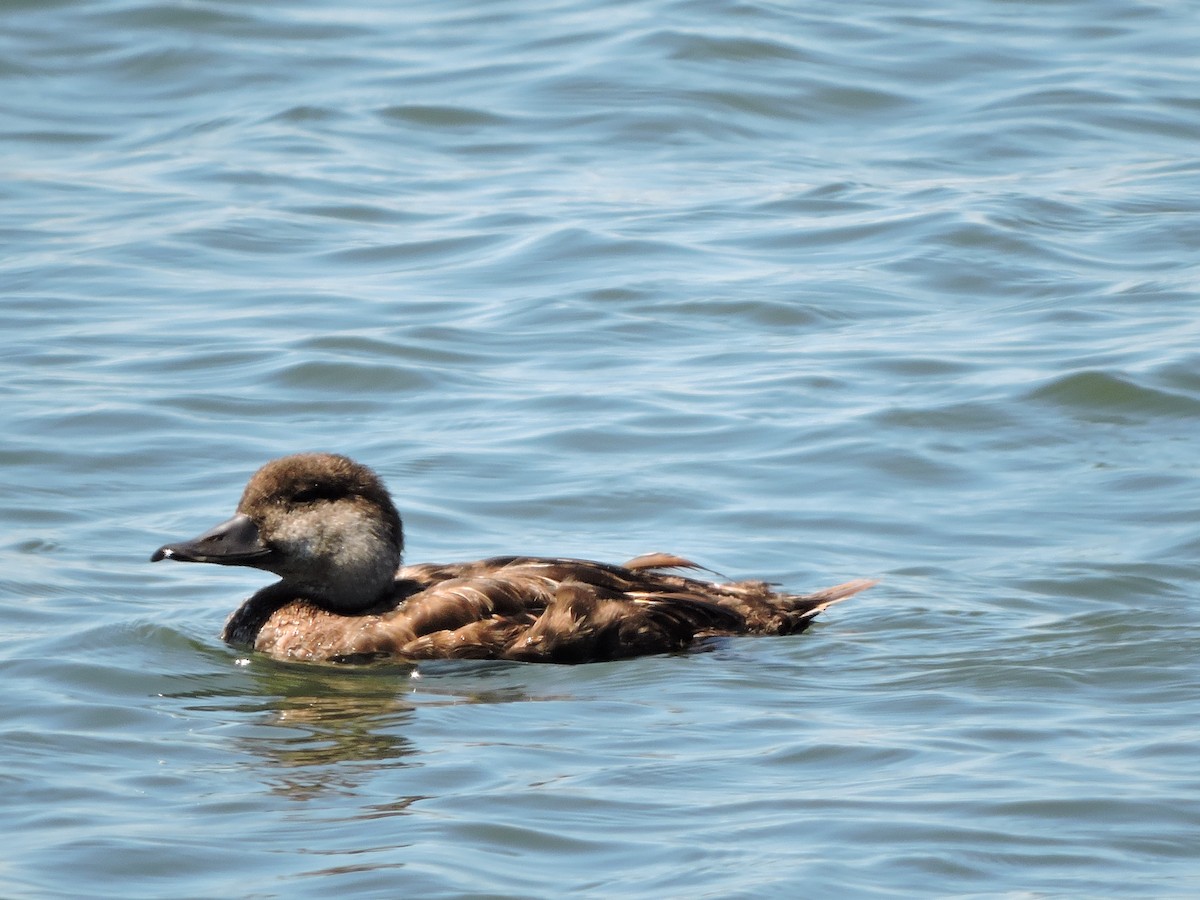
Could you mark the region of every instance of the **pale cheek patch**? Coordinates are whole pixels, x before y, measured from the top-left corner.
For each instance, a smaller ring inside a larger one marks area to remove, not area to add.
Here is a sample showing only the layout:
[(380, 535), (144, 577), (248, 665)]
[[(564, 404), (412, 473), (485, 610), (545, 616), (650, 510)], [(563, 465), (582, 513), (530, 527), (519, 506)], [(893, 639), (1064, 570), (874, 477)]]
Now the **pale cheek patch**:
[(377, 518), (349, 503), (334, 503), (290, 515), (274, 535), (274, 541), (296, 564), (295, 569), (308, 572), (316, 580), (341, 583), (337, 587), (348, 589), (391, 579), (398, 564), (394, 551), (386, 537), (386, 528), (380, 524)]
[(284, 519), (277, 528), (272, 529), (271, 540), (288, 558), (298, 561), (308, 561), (320, 555), (318, 536), (315, 531), (311, 516), (297, 517), (291, 516)]

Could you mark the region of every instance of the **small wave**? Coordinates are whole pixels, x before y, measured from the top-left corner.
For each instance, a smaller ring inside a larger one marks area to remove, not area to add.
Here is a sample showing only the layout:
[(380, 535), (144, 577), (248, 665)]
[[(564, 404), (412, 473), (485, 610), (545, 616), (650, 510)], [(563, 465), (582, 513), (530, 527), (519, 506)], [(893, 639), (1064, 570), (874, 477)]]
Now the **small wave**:
[(1054, 379), (1029, 393), (1026, 398), (1031, 401), (1059, 406), (1086, 418), (1095, 417), (1140, 415), (1145, 416), (1200, 416), (1200, 400), (1181, 394), (1141, 384), (1126, 375), (1118, 375), (1104, 371), (1092, 370), (1074, 373)]

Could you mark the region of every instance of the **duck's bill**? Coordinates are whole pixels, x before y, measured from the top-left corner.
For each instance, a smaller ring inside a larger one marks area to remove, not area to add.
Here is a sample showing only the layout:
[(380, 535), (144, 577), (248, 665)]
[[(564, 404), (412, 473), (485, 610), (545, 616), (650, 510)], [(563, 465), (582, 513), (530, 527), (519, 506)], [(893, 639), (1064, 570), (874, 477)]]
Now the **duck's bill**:
[(152, 562), (167, 559), (189, 562), (201, 562), (230, 565), (261, 566), (272, 553), (263, 542), (254, 521), (244, 514), (237, 514), (227, 521), (220, 524), (195, 539), (167, 544), (156, 550), (151, 557)]

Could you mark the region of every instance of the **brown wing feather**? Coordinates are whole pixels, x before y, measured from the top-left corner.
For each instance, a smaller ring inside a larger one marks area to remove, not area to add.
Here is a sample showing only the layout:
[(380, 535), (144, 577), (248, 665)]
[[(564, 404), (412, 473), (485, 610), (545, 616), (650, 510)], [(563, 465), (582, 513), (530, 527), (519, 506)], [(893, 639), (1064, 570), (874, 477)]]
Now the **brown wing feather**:
[(504, 651), (504, 657), (515, 660), (566, 663), (616, 659), (643, 654), (668, 652), (681, 649), (689, 643), (697, 628), (683, 618), (661, 615), (666, 604), (602, 597), (586, 583), (567, 583), (561, 585), (554, 600), (539, 618)]
[(424, 635), (403, 645), (398, 651), (399, 655), (412, 659), (463, 658), (472, 659), (497, 659), (497, 648), (507, 647), (532, 622), (511, 618), (492, 618), (474, 623), (452, 630), (446, 630)]
[(622, 563), (620, 567), (633, 571), (664, 569), (687, 569), (702, 570), (703, 567), (685, 558), (671, 554), (659, 552), (654, 552), (640, 555)]

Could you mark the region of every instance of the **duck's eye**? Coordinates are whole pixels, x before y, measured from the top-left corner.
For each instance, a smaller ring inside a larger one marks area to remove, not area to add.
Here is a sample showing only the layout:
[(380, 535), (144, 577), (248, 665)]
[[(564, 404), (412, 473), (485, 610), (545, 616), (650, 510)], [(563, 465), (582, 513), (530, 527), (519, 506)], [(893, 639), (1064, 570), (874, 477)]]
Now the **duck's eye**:
[(297, 504), (304, 504), (323, 499), (328, 499), (331, 495), (329, 490), (319, 485), (315, 484), (301, 489), (294, 494), (292, 498), (293, 502)]

